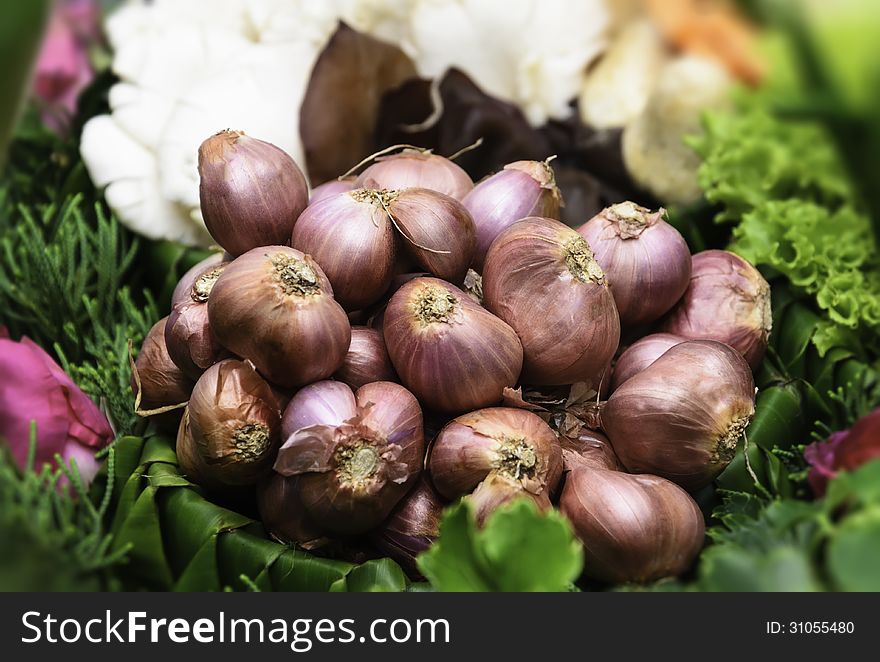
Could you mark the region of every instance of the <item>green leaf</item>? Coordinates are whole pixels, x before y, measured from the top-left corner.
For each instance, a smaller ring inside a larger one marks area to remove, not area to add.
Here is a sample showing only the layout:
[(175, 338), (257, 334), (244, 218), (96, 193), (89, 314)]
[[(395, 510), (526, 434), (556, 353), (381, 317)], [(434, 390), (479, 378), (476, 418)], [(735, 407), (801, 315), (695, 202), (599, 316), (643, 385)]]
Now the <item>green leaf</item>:
[(345, 590), (355, 592), (400, 592), (405, 590), (407, 585), (406, 577), (399, 565), (388, 559), (369, 560), (363, 564), (352, 569), (345, 578)]
[(500, 509), (487, 522), (483, 530), (477, 534), (492, 572), (493, 580), (506, 591), (564, 591), (580, 574), (583, 562), (581, 547), (575, 540), (569, 521), (553, 509), (541, 515), (530, 500), (520, 499), (507, 508)]
[[(774, 308), (774, 331), (772, 335), (772, 343), (787, 369), (793, 374), (803, 374), (804, 358), (810, 343), (820, 319), (814, 312), (802, 305), (790, 305), (778, 314)], [(778, 292), (787, 292), (787, 288), (778, 287), (773, 289), (774, 295)]]
[(155, 499), (155, 489), (148, 487), (139, 495), (116, 532), (114, 538), (114, 548), (118, 549), (130, 546), (129, 561), (127, 572), (145, 585), (161, 590), (168, 590), (173, 585), (173, 575), (165, 554), (159, 513)]
[(853, 352), (847, 348), (833, 347), (822, 355), (812, 354), (808, 357), (807, 372), (811, 385), (821, 394), (826, 394), (834, 388), (836, 380), (835, 376), (837, 364), (853, 356)]
[(787, 497), (792, 495), (792, 488), (786, 465), (773, 453), (762, 448), (766, 463), (766, 472), (768, 479), (768, 488), (771, 494)]
[[(307, 553), (292, 549), (284, 549), (284, 553), (276, 557), (271, 566), (270, 580), (274, 591), (329, 591), (339, 582), (344, 580), (351, 568), (351, 564), (320, 558)], [(253, 537), (242, 533), (239, 542), (256, 556), (274, 555), (279, 544)], [(223, 538), (228, 539), (232, 534)]]
[(760, 391), (756, 401), (756, 413), (748, 428), (749, 441), (769, 451), (775, 447), (787, 449), (794, 444), (802, 442), (806, 430), (803, 418), (803, 397), (800, 383), (790, 382)]
[[(774, 494), (787, 495), (788, 486), (778, 459), (769, 452), (776, 448), (786, 449), (809, 439), (804, 419), (802, 390), (799, 383), (790, 382), (760, 390), (757, 398), (755, 415), (746, 432), (749, 444), (749, 463), (761, 486)], [(717, 483), (720, 489), (752, 492), (758, 490), (745, 462), (744, 449), (744, 440), (740, 440), (733, 460), (718, 477)]]
[(440, 525), (439, 537), (432, 547), (417, 558), (418, 567), (437, 590), (452, 592), (486, 592), (494, 589), (487, 561), (483, 556), (476, 539), (476, 526), (471, 510), (465, 501), (446, 510)]
[[(204, 499), (180, 476), (175, 476), (180, 482), (176, 484), (180, 489), (170, 489), (162, 490), (158, 497), (163, 518), (162, 525), (168, 556), (177, 574), (184, 570), (182, 564), (188, 564), (189, 560), (195, 557), (208, 541), (213, 540), (221, 531), (228, 531), (248, 525), (252, 520), (239, 514), (217, 506)], [(162, 473), (170, 470), (163, 465), (155, 463), (150, 470), (150, 483), (155, 486)], [(177, 516), (184, 513), (185, 517)], [(216, 545), (216, 540), (211, 544)]]
[(831, 537), (828, 549), (828, 566), (832, 577), (840, 590), (849, 591), (880, 591), (880, 563), (878, 563), (878, 550), (880, 550), (880, 506), (875, 506), (870, 509), (847, 517)]
[(191, 559), (189, 563), (180, 575), (173, 589), (181, 592), (203, 591), (218, 591), (222, 588), (218, 580), (219, 576), (217, 565), (217, 535), (211, 535)]
[(809, 556), (802, 550), (789, 546), (781, 546), (773, 549), (766, 553), (734, 547), (717, 547), (706, 550), (701, 559), (699, 587), (703, 591), (792, 592), (809, 592), (823, 590), (815, 577)]
[(855, 505), (880, 506), (880, 459), (875, 459), (863, 465), (854, 471), (841, 473), (829, 484), (827, 495), (825, 500), (826, 510), (829, 516), (833, 515), (834, 511), (842, 507), (847, 507), (851, 508)]
[(463, 502), (448, 510), (441, 523), (440, 536), (433, 546), (418, 558), (418, 566), (435, 588), (442, 591), (565, 591), (580, 574), (583, 562), (581, 546), (575, 540), (567, 520), (554, 510), (542, 514), (529, 499), (519, 499), (499, 509), (489, 517), (482, 530), (478, 529), (468, 502)]
[(127, 436), (119, 439), (115, 445), (116, 457), (114, 479), (117, 484), (117, 489), (121, 489), (128, 480), (134, 471), (141, 463), (141, 457), (146, 443), (143, 437)]
[(243, 574), (251, 578), (261, 591), (273, 591), (270, 575), (271, 569), (278, 559), (288, 552), (288, 548), (279, 544), (272, 544), (270, 541), (247, 534), (244, 528), (233, 530), (218, 537), (217, 558), (218, 576), (222, 585), (240, 589), (239, 578)]

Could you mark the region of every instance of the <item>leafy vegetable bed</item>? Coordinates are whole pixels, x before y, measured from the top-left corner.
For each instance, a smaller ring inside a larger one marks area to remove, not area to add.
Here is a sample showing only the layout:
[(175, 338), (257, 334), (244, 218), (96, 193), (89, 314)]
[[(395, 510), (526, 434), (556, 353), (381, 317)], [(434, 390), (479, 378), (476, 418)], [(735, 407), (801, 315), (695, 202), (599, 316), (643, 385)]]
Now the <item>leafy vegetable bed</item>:
[(335, 591), (404, 590), (408, 584), (403, 571), (390, 559), (372, 560), (359, 565), (316, 557), (269, 540), (261, 524), (250, 518), (207, 501), (193, 484), (180, 474), (171, 439), (159, 435), (145, 437), (124, 437), (117, 442), (112, 479), (115, 505), (109, 513), (114, 550), (127, 552), (126, 578), (134, 584), (157, 590), (211, 591), (229, 587), (238, 590)]

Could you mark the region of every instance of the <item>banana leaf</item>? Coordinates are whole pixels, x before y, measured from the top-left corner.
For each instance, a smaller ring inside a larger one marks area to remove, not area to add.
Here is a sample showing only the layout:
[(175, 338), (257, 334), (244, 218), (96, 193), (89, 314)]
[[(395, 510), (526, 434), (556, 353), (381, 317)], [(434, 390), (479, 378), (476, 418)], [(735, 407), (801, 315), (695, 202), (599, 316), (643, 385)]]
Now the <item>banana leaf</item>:
[(108, 511), (109, 525), (115, 551), (127, 550), (126, 581), (132, 589), (191, 591), (249, 590), (280, 591), (403, 591), (409, 587), (403, 570), (390, 559), (369, 560), (359, 565), (343, 561), (322, 558), (272, 541), (258, 521), (208, 501), (180, 472), (171, 440), (165, 436), (149, 434), (145, 437), (123, 437), (115, 446), (116, 457), (112, 475), (105, 474), (96, 481), (93, 494), (102, 494), (108, 481), (112, 481), (112, 504)]

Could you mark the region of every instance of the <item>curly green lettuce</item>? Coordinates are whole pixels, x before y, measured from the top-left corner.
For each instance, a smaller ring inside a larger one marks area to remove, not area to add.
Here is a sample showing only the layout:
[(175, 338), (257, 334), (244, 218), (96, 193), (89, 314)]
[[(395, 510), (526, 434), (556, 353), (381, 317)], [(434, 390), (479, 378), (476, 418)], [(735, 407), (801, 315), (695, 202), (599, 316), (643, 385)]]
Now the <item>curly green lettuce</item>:
[(855, 194), (830, 137), (819, 124), (776, 117), (756, 102), (743, 101), (737, 112), (713, 113), (705, 118), (705, 133), (691, 142), (703, 159), (698, 178), (708, 200), (721, 208), (715, 220), (733, 224), (731, 249), (752, 262), (784, 275), (796, 288), (813, 297), (825, 317), (811, 340), (823, 356), (831, 347), (846, 346), (855, 349), (880, 343), (880, 264), (868, 217), (858, 207)]

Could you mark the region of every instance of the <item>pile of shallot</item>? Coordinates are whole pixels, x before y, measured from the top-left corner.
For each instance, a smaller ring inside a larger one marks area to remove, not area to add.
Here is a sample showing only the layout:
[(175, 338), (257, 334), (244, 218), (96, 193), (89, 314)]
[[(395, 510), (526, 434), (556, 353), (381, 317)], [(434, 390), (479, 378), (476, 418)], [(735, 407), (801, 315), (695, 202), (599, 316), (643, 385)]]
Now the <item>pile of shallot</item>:
[[(436, 539), (441, 508), (459, 498), (470, 500), (480, 524), (501, 504), (517, 498), (530, 498), (541, 508), (559, 507), (584, 545), (586, 576), (608, 582), (647, 581), (686, 572), (704, 542), (704, 519), (691, 494), (710, 483), (730, 462), (755, 410), (753, 370), (762, 359), (770, 329), (769, 286), (754, 267), (733, 253), (711, 250), (694, 255), (664, 214), (627, 201), (613, 205), (575, 230), (557, 220), (562, 202), (549, 162), (513, 162), (476, 185), (452, 160), (413, 148), (378, 158), (358, 175), (326, 183), (310, 192), (298, 165), (279, 148), (241, 133), (223, 130), (200, 147), (201, 207), (208, 230), (224, 250), (185, 273), (174, 293), (171, 314), (153, 327), (138, 356), (133, 379), (140, 413), (166, 419), (185, 406), (176, 437), (182, 473), (208, 493), (255, 490), (264, 525), (276, 539), (308, 549), (365, 539), (415, 573), (413, 559)], [(566, 410), (574, 392), (590, 394), (587, 406)]]

